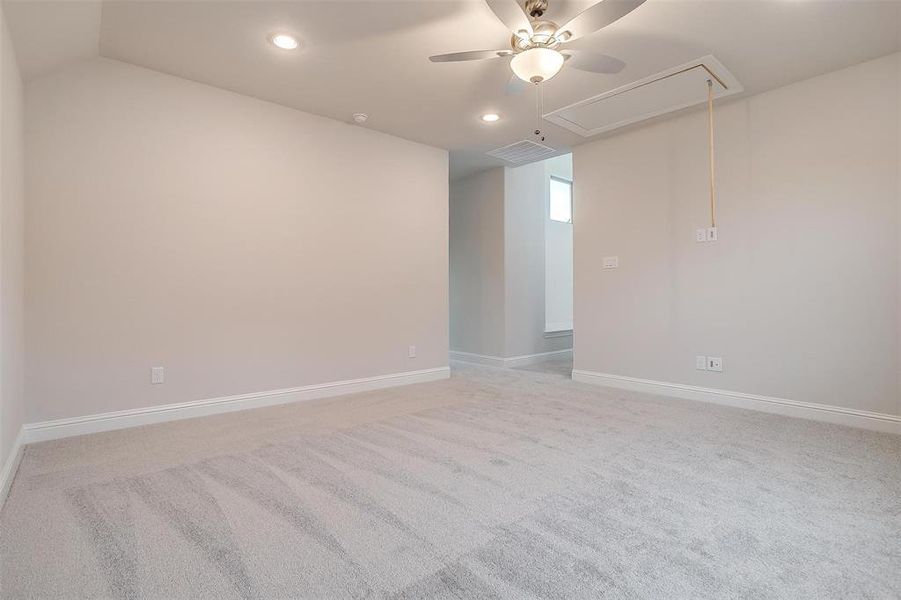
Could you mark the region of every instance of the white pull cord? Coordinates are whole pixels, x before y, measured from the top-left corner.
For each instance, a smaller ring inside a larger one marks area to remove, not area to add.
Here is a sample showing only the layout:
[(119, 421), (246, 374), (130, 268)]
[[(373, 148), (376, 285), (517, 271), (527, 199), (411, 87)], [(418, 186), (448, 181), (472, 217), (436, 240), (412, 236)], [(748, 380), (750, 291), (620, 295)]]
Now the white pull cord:
[(714, 147), (714, 122), (713, 99), (713, 80), (707, 79), (708, 91), (708, 126), (709, 158), (709, 176), (710, 198), (710, 216), (712, 229), (716, 227), (716, 201), (715, 178)]

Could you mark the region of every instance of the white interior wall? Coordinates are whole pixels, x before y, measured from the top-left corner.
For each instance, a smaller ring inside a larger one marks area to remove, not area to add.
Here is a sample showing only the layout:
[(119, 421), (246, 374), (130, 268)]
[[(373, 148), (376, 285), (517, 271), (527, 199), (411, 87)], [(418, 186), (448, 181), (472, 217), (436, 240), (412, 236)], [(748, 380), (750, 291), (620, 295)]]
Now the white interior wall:
[(497, 357), (504, 356), (504, 168), (496, 168), (450, 183), (450, 348), (455, 351)]
[[(111, 60), (95, 59), (32, 81), (27, 85), (26, 177), (29, 200), (26, 243), (28, 357), (26, 387), (30, 422), (446, 366), (448, 346), (448, 175), (447, 152)], [(165, 366), (165, 384), (150, 385), (150, 368)], [(409, 345), (417, 346), (417, 357), (408, 359)]]
[(550, 220), (549, 190), (551, 177), (573, 181), (572, 170), (572, 154), (567, 154), (544, 161), (546, 174), (544, 215), (545, 219), (545, 265), (546, 331), (564, 331), (573, 329), (573, 224)]
[[(0, 471), (9, 462), (14, 443), (25, 418), (24, 393), (24, 363), (25, 347), (24, 324), (24, 212), (23, 113), (22, 83), (14, 51), (2, 10), (0, 10), (0, 358), (0, 444)], [(0, 504), (4, 494), (0, 489)]]
[[(577, 325), (575, 369), (748, 393), (896, 415), (901, 414), (899, 388), (899, 139), (899, 58), (896, 54), (720, 106), (717, 110), (717, 178), (719, 185), (719, 242), (696, 244), (693, 230), (707, 223), (706, 113), (694, 112), (579, 146), (574, 151), (575, 199), (575, 317)], [(695, 371), (695, 355), (723, 356), (723, 373)], [(600, 270), (603, 256), (619, 255), (619, 269)]]

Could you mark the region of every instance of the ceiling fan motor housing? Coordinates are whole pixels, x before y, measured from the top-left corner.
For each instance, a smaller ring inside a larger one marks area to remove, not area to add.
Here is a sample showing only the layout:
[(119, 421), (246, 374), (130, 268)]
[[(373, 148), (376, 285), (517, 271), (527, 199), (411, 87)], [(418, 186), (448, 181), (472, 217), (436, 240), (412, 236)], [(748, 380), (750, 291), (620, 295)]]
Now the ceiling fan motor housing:
[(511, 41), (513, 48), (517, 51), (522, 51), (536, 47), (543, 47), (555, 49), (560, 45), (561, 40), (557, 39), (555, 35), (559, 27), (556, 23), (546, 20), (536, 20), (531, 23), (533, 30), (531, 37), (526, 38), (516, 34), (512, 36)]

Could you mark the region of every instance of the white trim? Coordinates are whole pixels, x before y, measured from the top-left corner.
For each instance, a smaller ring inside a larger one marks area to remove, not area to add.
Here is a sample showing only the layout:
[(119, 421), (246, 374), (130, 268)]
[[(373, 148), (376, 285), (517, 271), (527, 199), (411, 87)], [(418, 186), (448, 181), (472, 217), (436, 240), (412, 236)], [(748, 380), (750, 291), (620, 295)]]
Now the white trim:
[(486, 355), (452, 350), (448, 352), (451, 360), (500, 367), (504, 367), (504, 358), (498, 356)]
[(450, 358), (453, 360), (472, 363), (505, 368), (523, 366), (535, 364), (554, 357), (572, 353), (572, 348), (541, 353), (508, 357), (503, 357), (455, 351), (450, 351)]
[(901, 416), (873, 412), (841, 407), (738, 392), (673, 383), (649, 380), (582, 370), (573, 370), (572, 375), (574, 381), (633, 391), (712, 403), (759, 411), (844, 425), (883, 432), (901, 434)]
[(548, 359), (572, 353), (572, 348), (559, 350), (535, 354), (526, 355), (504, 358), (504, 367), (516, 367), (530, 365), (538, 363)]
[(368, 391), (390, 387), (445, 379), (450, 376), (449, 366), (397, 373), (350, 380), (330, 382), (299, 387), (244, 394), (137, 409), (120, 411), (24, 425), (24, 443), (31, 443), (184, 419), (211, 415)]
[(551, 323), (546, 329), (544, 333), (544, 338), (572, 337), (573, 331), (572, 323)]
[(25, 434), (23, 426), (19, 431), (10, 450), (10, 454), (4, 464), (0, 476), (0, 508), (2, 508), (10, 490), (23, 455)]

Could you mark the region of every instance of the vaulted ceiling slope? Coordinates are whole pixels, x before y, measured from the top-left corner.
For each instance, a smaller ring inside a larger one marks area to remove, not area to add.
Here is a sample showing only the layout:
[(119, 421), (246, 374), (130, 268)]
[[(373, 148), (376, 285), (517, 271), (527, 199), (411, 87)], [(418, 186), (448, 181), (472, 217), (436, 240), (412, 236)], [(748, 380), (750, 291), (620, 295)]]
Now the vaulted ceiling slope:
[[(347, 122), (355, 111), (370, 114), (366, 127), (451, 150), (452, 178), (498, 164), (483, 152), (529, 137), (536, 121), (536, 99), (531, 89), (517, 96), (504, 93), (510, 74), (508, 58), (478, 62), (433, 64), (426, 57), (446, 52), (507, 47), (511, 35), (482, 0), (232, 1), (86, 1), (5, 0), (4, 7), (25, 78), (37, 77), (70, 63), (97, 54)], [(619, 57), (627, 66), (614, 76), (567, 69), (544, 85), (545, 113), (708, 54), (716, 56), (740, 81), (749, 95), (898, 51), (901, 2), (849, 0), (650, 0), (610, 27), (574, 42), (573, 46)], [(552, 0), (546, 17), (561, 23), (593, 3), (588, 0)], [(296, 33), (304, 45), (298, 52), (279, 51), (267, 42), (267, 36), (275, 30)], [(562, 151), (585, 140), (547, 122), (548, 143)], [(503, 118), (494, 124), (483, 124), (478, 117), (485, 112), (498, 112)]]

